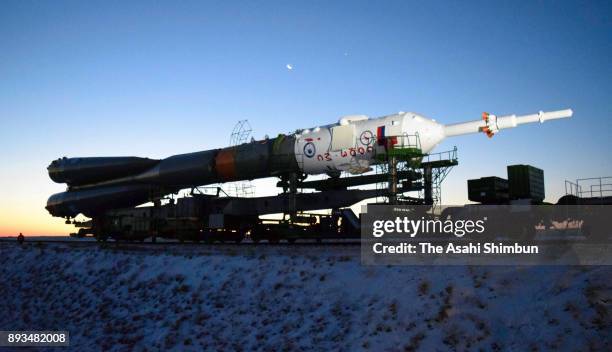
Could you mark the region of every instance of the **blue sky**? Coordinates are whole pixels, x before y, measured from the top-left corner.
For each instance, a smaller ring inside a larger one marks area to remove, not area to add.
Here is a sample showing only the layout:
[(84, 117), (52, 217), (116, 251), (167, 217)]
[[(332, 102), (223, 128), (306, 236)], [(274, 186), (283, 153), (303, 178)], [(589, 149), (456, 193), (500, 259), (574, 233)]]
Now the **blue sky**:
[(0, 231), (65, 231), (60, 219), (52, 219), (43, 208), (49, 194), (64, 190), (46, 176), (46, 165), (59, 156), (133, 155), (155, 157), (225, 146), (235, 121), (247, 118), (253, 126), (255, 138), (333, 122), (343, 115), (358, 114), (377, 116), (403, 111), (416, 111), (445, 123), (478, 119), (482, 111), (504, 114), (573, 108), (575, 118), (503, 131), (491, 140), (481, 135), (449, 138), (438, 150), (459, 147), (460, 165), (452, 171), (443, 187), (445, 203), (461, 203), (467, 199), (466, 179), (492, 175), (505, 177), (507, 164), (526, 163), (545, 169), (548, 200), (554, 201), (563, 193), (563, 180), (612, 174), (611, 140), (612, 130), (612, 2), (515, 1), (432, 1), (428, 2), (288, 1), (237, 2), (111, 1), (1, 1), (0, 6), (0, 172)]

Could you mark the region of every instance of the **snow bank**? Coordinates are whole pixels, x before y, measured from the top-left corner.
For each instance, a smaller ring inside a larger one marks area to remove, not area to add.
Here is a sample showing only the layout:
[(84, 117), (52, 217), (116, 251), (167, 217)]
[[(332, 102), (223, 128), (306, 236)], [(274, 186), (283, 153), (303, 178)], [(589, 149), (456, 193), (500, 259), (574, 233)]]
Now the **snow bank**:
[(215, 251), (214, 247), (201, 252), (174, 247), (168, 249), (172, 254), (157, 250), (126, 251), (57, 244), (19, 246), (0, 242), (0, 330), (69, 330), (73, 350), (169, 350), (298, 350), (302, 349), (391, 351), (398, 350), (609, 350), (611, 321), (610, 314), (612, 267), (368, 267), (359, 265), (359, 248), (324, 249), (320, 247), (274, 249)]

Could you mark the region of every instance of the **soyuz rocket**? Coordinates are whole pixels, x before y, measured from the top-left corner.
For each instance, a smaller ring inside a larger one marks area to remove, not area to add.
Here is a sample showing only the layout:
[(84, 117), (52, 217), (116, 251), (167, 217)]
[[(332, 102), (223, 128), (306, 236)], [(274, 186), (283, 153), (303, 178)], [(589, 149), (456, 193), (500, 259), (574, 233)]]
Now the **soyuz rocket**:
[(355, 115), (343, 117), (335, 124), (300, 130), (295, 133), (224, 148), (177, 155), (160, 160), (136, 157), (103, 157), (63, 158), (53, 161), (48, 168), (49, 178), (58, 183), (67, 183), (67, 191), (52, 195), (48, 200), (46, 208), (52, 216), (70, 218), (80, 214), (91, 217), (109, 210), (140, 205), (165, 194), (176, 193), (181, 189), (210, 184), (298, 174), (314, 175), (319, 174), (336, 175), (343, 171), (358, 175), (368, 171), (392, 150), (415, 148), (426, 154), (430, 152), (447, 137), (476, 133), (485, 133), (490, 138), (501, 129), (512, 128), (518, 125), (571, 117), (573, 113), (570, 109), (519, 116), (514, 115), (500, 116), (484, 113), (481, 120), (445, 125), (417, 113), (403, 112), (377, 118), (370, 118), (364, 115)]

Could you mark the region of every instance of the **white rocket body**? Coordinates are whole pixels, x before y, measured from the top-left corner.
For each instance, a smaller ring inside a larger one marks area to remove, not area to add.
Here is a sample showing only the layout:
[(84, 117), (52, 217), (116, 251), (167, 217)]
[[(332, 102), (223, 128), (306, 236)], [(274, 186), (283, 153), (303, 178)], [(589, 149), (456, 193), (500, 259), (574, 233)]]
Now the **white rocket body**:
[(225, 148), (176, 155), (160, 160), (133, 157), (65, 158), (55, 160), (48, 168), (51, 180), (69, 185), (68, 191), (52, 195), (47, 202), (47, 209), (54, 217), (73, 217), (80, 213), (91, 216), (113, 209), (134, 206), (151, 200), (152, 190), (167, 192), (193, 186), (302, 173), (310, 175), (323, 174), (336, 174), (343, 171), (358, 174), (370, 171), (371, 166), (384, 161), (390, 155), (403, 155), (414, 160), (430, 152), (447, 137), (465, 134), (482, 132), (491, 137), (501, 129), (515, 127), (521, 124), (571, 117), (571, 109), (523, 116), (512, 115), (499, 117), (484, 112), (482, 120), (448, 125), (444, 125), (416, 113), (401, 113), (371, 119), (362, 115), (343, 117), (338, 123), (301, 131), (293, 136), (280, 136), (271, 140), (255, 141)]
[[(547, 120), (572, 117), (573, 111), (569, 109), (551, 112), (541, 112), (534, 114), (521, 116), (511, 115), (499, 117), (485, 113), (482, 120), (447, 125), (443, 125), (433, 120), (416, 113), (406, 112), (371, 119), (364, 115), (345, 116), (336, 124), (302, 130), (296, 135), (295, 154), (299, 168), (306, 174), (318, 174), (345, 171), (355, 174), (363, 173), (370, 170), (370, 166), (377, 163), (376, 154), (385, 152), (387, 147), (398, 148), (418, 148), (425, 154), (430, 152), (447, 137), (465, 134), (484, 132), (490, 137), (501, 129), (512, 128), (524, 123), (543, 122)], [(386, 139), (395, 137), (391, 146), (385, 144)]]

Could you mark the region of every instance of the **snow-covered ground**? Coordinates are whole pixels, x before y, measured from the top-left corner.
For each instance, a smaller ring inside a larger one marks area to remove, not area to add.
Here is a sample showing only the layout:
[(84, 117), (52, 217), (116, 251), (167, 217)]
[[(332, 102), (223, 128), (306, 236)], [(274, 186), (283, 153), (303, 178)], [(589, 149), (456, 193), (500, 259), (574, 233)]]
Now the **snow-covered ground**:
[(175, 247), (163, 249), (128, 251), (58, 243), (41, 245), (30, 244), (20, 247), (13, 243), (0, 242), (0, 330), (69, 330), (72, 350), (154, 351), (213, 350), (227, 351), (276, 350), (412, 351), (457, 350), (611, 350), (611, 323), (612, 267), (432, 267), (424, 266), (370, 267), (360, 265), (359, 247), (249, 247), (197, 250)]

